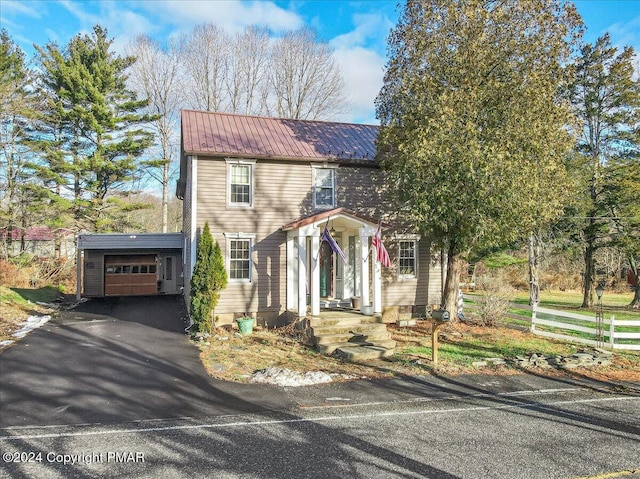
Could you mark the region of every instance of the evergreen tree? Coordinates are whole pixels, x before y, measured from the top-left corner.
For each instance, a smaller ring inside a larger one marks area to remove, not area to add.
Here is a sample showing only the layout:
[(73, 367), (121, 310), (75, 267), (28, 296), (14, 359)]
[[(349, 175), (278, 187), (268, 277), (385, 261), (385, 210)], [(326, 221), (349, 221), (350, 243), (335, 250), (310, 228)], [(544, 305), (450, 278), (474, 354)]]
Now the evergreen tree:
[(592, 45), (587, 43), (581, 50), (581, 54), (575, 63), (576, 77), (569, 90), (569, 98), (579, 120), (577, 158), (572, 172), (579, 181), (583, 194), (574, 211), (575, 216), (585, 218), (576, 222), (576, 239), (582, 248), (584, 260), (583, 307), (593, 306), (593, 293), (596, 283), (596, 271), (595, 254), (599, 248), (618, 243), (632, 256), (637, 255), (638, 221), (637, 206), (640, 202), (640, 183), (638, 179), (638, 170), (640, 163), (640, 81), (634, 77), (634, 62), (635, 54), (633, 48), (627, 47), (620, 52), (611, 45), (609, 34), (605, 34)]
[(218, 302), (221, 290), (226, 287), (227, 279), (223, 257), (218, 242), (213, 239), (207, 222), (204, 226), (197, 248), (195, 265), (191, 281), (190, 304), (190, 314), (195, 327), (195, 331), (211, 330), (213, 325), (212, 314)]
[(461, 263), (472, 253), (522, 240), (539, 224), (547, 222), (559, 212), (564, 197), (565, 157), (573, 143), (565, 127), (572, 122), (568, 108), (558, 101), (558, 92), (565, 79), (564, 65), (568, 60), (570, 49), (567, 41), (577, 29), (579, 18), (573, 7), (556, 0), (531, 1), (507, 0), (500, 2), (485, 0), (408, 0), (388, 43), (390, 58), (382, 89), (376, 101), (377, 114), (382, 125), (378, 146), (383, 167), (389, 172), (389, 186), (397, 191), (405, 218), (438, 241), (447, 253), (447, 271), (443, 305), (455, 311)]
[[(37, 111), (34, 96), (29, 87), (32, 75), (25, 62), (24, 53), (9, 36), (5, 29), (0, 34), (0, 228), (7, 232), (6, 239), (9, 244), (12, 240), (12, 230), (26, 228), (35, 224), (43, 224), (45, 217), (45, 210), (32, 188), (28, 167), (32, 154), (25, 141), (27, 134), (33, 123)], [(20, 250), (24, 250), (24, 238)]]
[(39, 86), (42, 92), (43, 113), (31, 138), (31, 146), (40, 153), (43, 161), (34, 166), (34, 171), (53, 198), (63, 204), (66, 198), (71, 197), (71, 211), (78, 227), (87, 227), (94, 231), (109, 231), (122, 229), (125, 225), (119, 224), (117, 220), (121, 204), (117, 196), (131, 181), (137, 167), (136, 160), (152, 142), (154, 136), (143, 128), (151, 118), (139, 112), (146, 104), (146, 100), (138, 100), (135, 93), (126, 88), (127, 71), (136, 58), (118, 56), (110, 51), (113, 40), (108, 39), (106, 29), (96, 25), (92, 35), (79, 35), (73, 38), (63, 51), (53, 42), (43, 48), (37, 47), (40, 66)]

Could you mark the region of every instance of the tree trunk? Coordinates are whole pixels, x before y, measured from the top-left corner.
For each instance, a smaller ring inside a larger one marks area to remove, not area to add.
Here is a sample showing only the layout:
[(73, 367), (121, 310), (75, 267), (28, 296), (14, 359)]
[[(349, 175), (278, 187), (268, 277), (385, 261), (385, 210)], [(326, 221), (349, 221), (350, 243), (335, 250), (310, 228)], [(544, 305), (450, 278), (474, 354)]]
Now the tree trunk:
[(530, 285), (530, 292), (529, 305), (533, 305), (539, 303), (540, 297), (539, 270), (540, 244), (534, 232), (532, 232), (529, 237), (528, 252), (529, 275)]
[(162, 197), (162, 232), (167, 234), (168, 228), (168, 208), (169, 174), (169, 168), (170, 164), (169, 160), (165, 155), (165, 161), (163, 166)]
[(581, 307), (584, 308), (589, 308), (593, 306), (593, 292), (595, 276), (595, 266), (594, 255), (595, 249), (592, 242), (588, 242), (586, 248), (585, 247), (584, 260), (585, 268), (583, 282), (583, 301)]
[(629, 261), (630, 266), (634, 274), (636, 283), (634, 296), (629, 306), (635, 309), (640, 309), (640, 268), (636, 262), (634, 257), (630, 256)]
[(447, 257), (447, 270), (443, 297), (442, 308), (449, 311), (451, 320), (452, 322), (457, 321), (457, 307), (460, 279), (460, 274), (462, 267), (463, 261), (460, 254), (456, 252), (454, 246), (450, 245)]

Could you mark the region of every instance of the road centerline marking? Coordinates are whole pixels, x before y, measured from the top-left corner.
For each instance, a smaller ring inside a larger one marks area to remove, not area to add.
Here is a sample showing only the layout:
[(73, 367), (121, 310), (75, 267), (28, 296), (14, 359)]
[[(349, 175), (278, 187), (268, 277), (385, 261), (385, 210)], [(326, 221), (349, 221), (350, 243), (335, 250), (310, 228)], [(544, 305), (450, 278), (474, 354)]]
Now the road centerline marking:
[(440, 414), (463, 412), (473, 412), (493, 410), (524, 409), (538, 409), (542, 410), (559, 405), (597, 403), (601, 402), (618, 401), (640, 400), (640, 397), (618, 396), (617, 397), (597, 398), (558, 401), (545, 404), (525, 403), (485, 406), (473, 406), (434, 410), (408, 411), (389, 411), (364, 414), (323, 416), (311, 418), (272, 419), (253, 421), (240, 421), (218, 424), (199, 424), (164, 426), (136, 429), (123, 429), (40, 434), (13, 436), (0, 436), (0, 442), (8, 442), (16, 440), (49, 439), (54, 438), (100, 436), (123, 434), (135, 434), (205, 429), (217, 429), (237, 427), (249, 427), (301, 423), (314, 423), (340, 421), (352, 419), (363, 419)]

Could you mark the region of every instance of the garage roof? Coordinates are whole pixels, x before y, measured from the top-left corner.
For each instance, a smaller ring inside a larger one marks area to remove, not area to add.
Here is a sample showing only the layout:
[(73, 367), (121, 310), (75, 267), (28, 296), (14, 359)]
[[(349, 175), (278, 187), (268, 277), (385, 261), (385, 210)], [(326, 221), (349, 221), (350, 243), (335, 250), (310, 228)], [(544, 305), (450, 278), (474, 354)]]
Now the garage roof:
[(105, 234), (80, 234), (78, 238), (78, 249), (85, 250), (115, 250), (138, 249), (181, 249), (183, 246), (183, 233), (107, 233)]

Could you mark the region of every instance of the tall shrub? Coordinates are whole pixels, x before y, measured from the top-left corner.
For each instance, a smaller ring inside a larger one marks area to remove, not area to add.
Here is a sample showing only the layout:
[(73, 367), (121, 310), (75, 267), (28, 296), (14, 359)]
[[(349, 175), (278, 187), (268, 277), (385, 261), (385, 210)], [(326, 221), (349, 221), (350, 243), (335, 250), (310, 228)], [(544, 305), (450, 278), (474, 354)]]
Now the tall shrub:
[(203, 332), (212, 328), (212, 314), (218, 302), (221, 290), (226, 287), (227, 277), (224, 265), (224, 260), (218, 242), (214, 240), (210, 232), (209, 225), (205, 223), (197, 248), (197, 255), (193, 273), (191, 280), (190, 311), (194, 326), (194, 331)]

